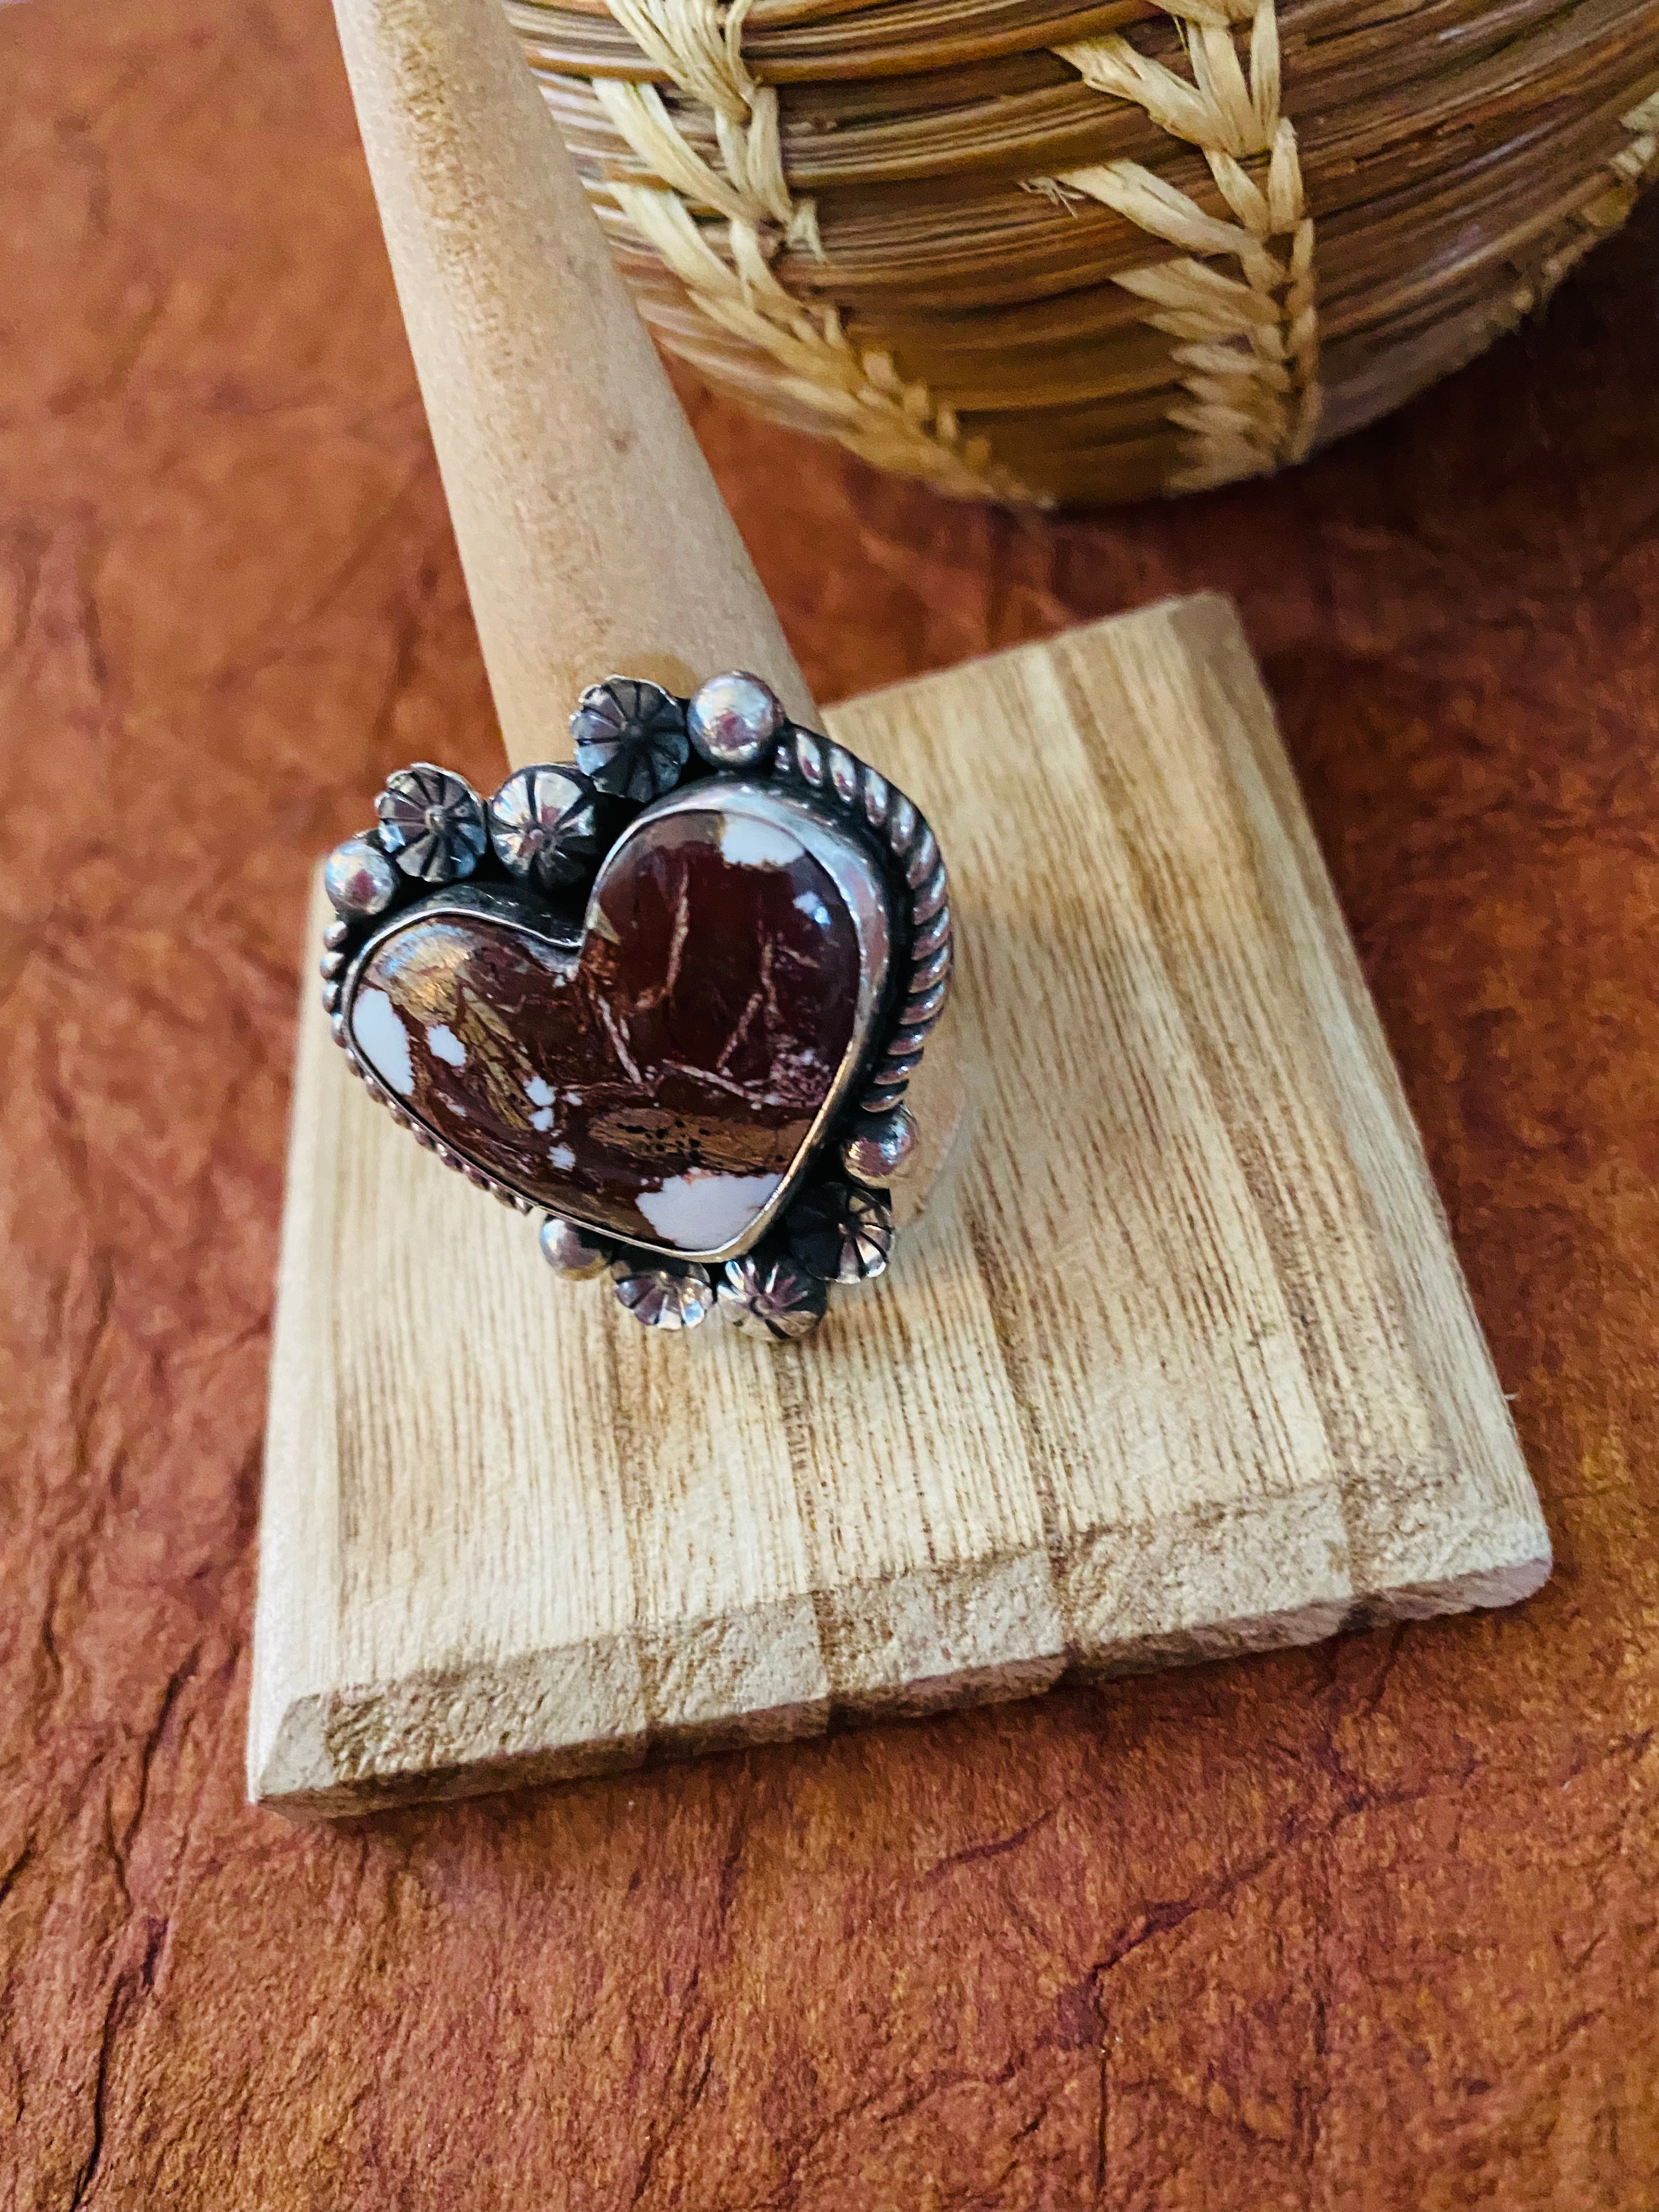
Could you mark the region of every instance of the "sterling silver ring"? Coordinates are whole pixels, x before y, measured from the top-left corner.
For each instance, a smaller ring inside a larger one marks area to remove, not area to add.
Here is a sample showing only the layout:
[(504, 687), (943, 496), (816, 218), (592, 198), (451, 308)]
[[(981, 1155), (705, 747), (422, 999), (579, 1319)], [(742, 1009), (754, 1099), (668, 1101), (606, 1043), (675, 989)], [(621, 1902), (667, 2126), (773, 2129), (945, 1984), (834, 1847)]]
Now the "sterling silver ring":
[(376, 826), (337, 848), (324, 868), (331, 907), (321, 973), (332, 1033), (370, 1093), (423, 1146), (507, 1205), (542, 1216), (540, 1247), (557, 1275), (610, 1276), (621, 1304), (649, 1327), (684, 1330), (712, 1313), (780, 1343), (805, 1337), (823, 1318), (830, 1286), (870, 1281), (886, 1268), (896, 1232), (887, 1187), (913, 1160), (918, 1133), (905, 1094), (950, 992), (954, 946), (947, 871), (933, 832), (909, 799), (842, 747), (790, 721), (772, 689), (737, 671), (713, 678), (686, 700), (642, 680), (614, 677), (586, 690), (571, 720), (574, 761), (518, 769), (487, 801), (458, 775), (422, 763), (393, 773), (378, 799)]

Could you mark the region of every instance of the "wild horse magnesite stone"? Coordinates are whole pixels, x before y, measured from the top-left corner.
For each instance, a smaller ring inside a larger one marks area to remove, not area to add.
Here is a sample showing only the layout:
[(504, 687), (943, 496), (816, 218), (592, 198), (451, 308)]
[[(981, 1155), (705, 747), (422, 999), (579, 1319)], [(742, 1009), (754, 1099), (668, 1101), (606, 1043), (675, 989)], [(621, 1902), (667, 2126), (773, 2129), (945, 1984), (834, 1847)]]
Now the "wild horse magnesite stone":
[(457, 885), (426, 898), (380, 930), (354, 964), (345, 1013), (354, 1048), (406, 1110), (457, 1153), (528, 1200), (629, 1243), (687, 1258), (720, 1259), (750, 1248), (788, 1200), (817, 1134), (848, 1096), (870, 1040), (891, 963), (891, 927), (880, 870), (861, 842), (791, 795), (763, 784), (718, 779), (674, 793), (642, 813), (610, 851), (581, 917), (511, 888)]

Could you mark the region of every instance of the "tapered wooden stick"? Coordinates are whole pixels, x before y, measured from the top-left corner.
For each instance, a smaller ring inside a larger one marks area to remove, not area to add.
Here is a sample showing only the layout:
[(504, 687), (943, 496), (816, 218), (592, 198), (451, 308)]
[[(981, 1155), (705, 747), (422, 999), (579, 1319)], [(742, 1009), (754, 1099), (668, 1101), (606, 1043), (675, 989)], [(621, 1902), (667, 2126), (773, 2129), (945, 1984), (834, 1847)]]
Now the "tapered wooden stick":
[(335, 0), (340, 35), (386, 237), (508, 757), (515, 766), (551, 757), (580, 689), (613, 672), (648, 677), (681, 691), (724, 667), (749, 666), (774, 684), (796, 715), (811, 715), (811, 702), (781, 628), (606, 247), (497, 0)]

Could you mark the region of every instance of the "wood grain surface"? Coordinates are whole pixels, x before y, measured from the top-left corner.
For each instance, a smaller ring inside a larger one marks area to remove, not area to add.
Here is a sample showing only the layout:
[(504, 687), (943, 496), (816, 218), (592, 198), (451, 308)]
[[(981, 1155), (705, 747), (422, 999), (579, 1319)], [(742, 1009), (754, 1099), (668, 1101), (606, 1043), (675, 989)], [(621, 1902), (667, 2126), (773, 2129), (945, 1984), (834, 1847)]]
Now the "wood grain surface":
[(1651, 456), (1659, 210), (1640, 213), (1526, 331), (1407, 413), (1272, 486), (1059, 526), (952, 507), (700, 403), (696, 421), (817, 696), (831, 701), (1184, 589), (1237, 596), (1418, 1121), (1556, 1546), (1556, 1573), (1527, 1606), (596, 1781), (304, 1828), (243, 1804), (254, 1529), (300, 929), (310, 856), (363, 822), (362, 797), (398, 762), (434, 754), (487, 777), (498, 742), (325, 6), (34, 0), (0, 11), (0, 743), (5, 746), (0, 1437), (0, 2203), (100, 2212), (520, 2211), (779, 2212), (1650, 2212), (1659, 2160), (1659, 1016), (1651, 979), (1659, 908), (1659, 547)]
[(832, 733), (919, 799), (951, 861), (960, 953), (955, 1006), (971, 1096), (967, 1154), (874, 1291), (844, 1301), (805, 1352), (782, 1352), (714, 1326), (685, 1340), (641, 1331), (600, 1286), (550, 1285), (523, 1220), (483, 1204), (354, 1086), (306, 971), (265, 1468), (248, 1758), (251, 1796), (297, 1813), (345, 1814), (822, 1731), (830, 1723), (1028, 1695), (1072, 1667), (1097, 1674), (1313, 1641), (1354, 1621), (1419, 1617), (1529, 1595), (1548, 1571), (1549, 1542), (1412, 1127), (1238, 623), (1224, 601), (1181, 599), (856, 699), (831, 717)]

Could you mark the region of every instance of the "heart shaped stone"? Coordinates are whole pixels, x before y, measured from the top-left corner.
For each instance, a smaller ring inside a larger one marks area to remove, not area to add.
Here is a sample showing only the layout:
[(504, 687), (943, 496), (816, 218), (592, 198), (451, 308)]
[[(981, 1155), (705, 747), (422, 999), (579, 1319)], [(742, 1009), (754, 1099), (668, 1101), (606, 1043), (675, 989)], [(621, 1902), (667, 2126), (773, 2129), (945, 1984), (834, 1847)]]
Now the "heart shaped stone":
[(628, 1243), (685, 1259), (722, 1260), (751, 1248), (793, 1194), (811, 1155), (850, 1094), (871, 1042), (891, 959), (891, 926), (882, 871), (863, 842), (802, 799), (768, 784), (714, 778), (677, 792), (640, 815), (607, 854), (580, 922), (522, 891), (461, 885), (434, 894), (397, 915), (363, 945), (347, 979), (342, 1006), (352, 1048), (380, 1084), (450, 1150), (528, 1200)]

